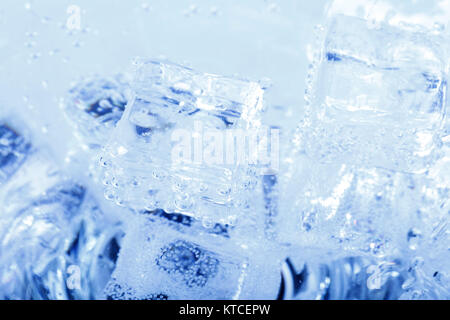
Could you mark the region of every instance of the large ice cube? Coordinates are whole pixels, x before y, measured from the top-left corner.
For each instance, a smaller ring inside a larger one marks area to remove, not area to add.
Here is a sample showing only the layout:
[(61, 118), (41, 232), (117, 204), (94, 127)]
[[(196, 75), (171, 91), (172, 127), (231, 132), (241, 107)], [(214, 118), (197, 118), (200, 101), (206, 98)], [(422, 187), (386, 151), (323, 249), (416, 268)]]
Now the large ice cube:
[(305, 128), (300, 128), (303, 133), (302, 140), (309, 155), (322, 162), (350, 162), (409, 172), (424, 171), (432, 160), (438, 148), (446, 106), (448, 64), (447, 59), (447, 38), (423, 31), (412, 32), (384, 24), (370, 25), (368, 21), (353, 17), (336, 15), (328, 26), (314, 80), (308, 97), (310, 102)]
[[(118, 203), (140, 211), (144, 207), (149, 210), (160, 208), (168, 212), (177, 212), (222, 223), (236, 217), (237, 213), (250, 212), (250, 203), (255, 197), (252, 193), (260, 179), (254, 165), (237, 156), (237, 148), (247, 148), (245, 134), (257, 130), (260, 126), (260, 116), (262, 109), (263, 90), (259, 84), (243, 80), (199, 73), (179, 65), (150, 60), (139, 61), (133, 87), (134, 95), (106, 148), (106, 153), (103, 162), (106, 166), (105, 182), (107, 186), (105, 193), (106, 197), (114, 200)], [(220, 148), (231, 147), (232, 157), (227, 160), (219, 150), (215, 154), (219, 156), (216, 162), (210, 162), (204, 157), (204, 150)], [(219, 136), (218, 140), (207, 140), (207, 130), (213, 130)], [(226, 136), (226, 132), (232, 135), (232, 144), (219, 139)], [(238, 133), (244, 135), (244, 141), (233, 135)], [(176, 157), (182, 153), (182, 161)], [(182, 152), (176, 148), (183, 145)]]

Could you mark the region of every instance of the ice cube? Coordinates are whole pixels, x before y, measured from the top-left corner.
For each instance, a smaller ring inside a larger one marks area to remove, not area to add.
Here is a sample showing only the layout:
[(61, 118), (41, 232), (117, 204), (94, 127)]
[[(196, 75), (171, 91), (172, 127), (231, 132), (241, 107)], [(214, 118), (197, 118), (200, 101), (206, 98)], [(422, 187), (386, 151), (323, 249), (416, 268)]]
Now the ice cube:
[(59, 170), (49, 155), (19, 137), (23, 136), (20, 132), (5, 126), (8, 130), (4, 138), (14, 137), (14, 154), (21, 157), (11, 158), (10, 164), (20, 159), (20, 166), (0, 187), (0, 204), (3, 210), (0, 219), (0, 297), (4, 299), (92, 299), (104, 297), (103, 290), (115, 265), (120, 237), (120, 229), (113, 220), (109, 220), (102, 212), (95, 200), (86, 192), (86, 188), (67, 177)]
[(264, 203), (264, 214), (265, 218), (264, 225), (264, 231), (266, 239), (272, 239), (276, 238), (277, 234), (276, 221), (278, 214), (279, 188), (278, 181), (278, 177), (276, 174), (268, 172), (267, 174), (263, 175), (262, 179), (262, 183)]
[(331, 254), (328, 258), (324, 252), (319, 253), (304, 248), (298, 248), (293, 257), (286, 259), (282, 269), (284, 288), (282, 299), (288, 299), (303, 300), (307, 299), (324, 300), (393, 300), (398, 299), (403, 292), (402, 288), (403, 276), (401, 263), (386, 261), (381, 262), (365, 257), (348, 257), (337, 259), (333, 259)]
[(105, 143), (116, 124), (120, 119), (124, 111), (129, 98), (129, 80), (125, 74), (118, 74), (110, 77), (96, 76), (84, 78), (75, 84), (70, 90), (68, 94), (61, 102), (61, 106), (69, 122), (76, 130), (76, 136), (86, 145), (94, 149), (98, 148)]
[(377, 256), (393, 255), (408, 247), (407, 234), (411, 228), (416, 227), (430, 234), (430, 225), (445, 217), (446, 208), (442, 207), (445, 200), (446, 189), (437, 187), (433, 181), (425, 176), (398, 172), (380, 168), (353, 167), (348, 165), (319, 165), (302, 157), (301, 186), (297, 180), (290, 194), (286, 194), (287, 199), (295, 199), (293, 203), (284, 206), (277, 221), (283, 231), (282, 237), (288, 242), (311, 247), (318, 246), (328, 250), (332, 248), (357, 255), (362, 253)]
[[(234, 134), (238, 132), (243, 134), (259, 128), (262, 109), (263, 90), (259, 84), (243, 80), (199, 73), (187, 68), (174, 64), (151, 60), (145, 60), (138, 63), (133, 86), (134, 95), (106, 148), (106, 153), (101, 162), (106, 165), (105, 182), (107, 186), (105, 193), (106, 197), (114, 200), (119, 204), (138, 210), (144, 208), (149, 210), (162, 209), (167, 212), (176, 212), (216, 222), (226, 223), (237, 215), (237, 212), (251, 214), (250, 205), (254, 197), (252, 193), (258, 184), (259, 176), (255, 166), (238, 157), (226, 162), (221, 152), (217, 151), (219, 158), (215, 163), (210, 163), (202, 157), (204, 150), (210, 147), (224, 148), (224, 140), (219, 140), (204, 143), (207, 130), (214, 130), (222, 139), (228, 133)], [(177, 157), (181, 154), (182, 162)], [(235, 146), (233, 139), (231, 147)]]
[(45, 192), (42, 196), (32, 199), (21, 199), (29, 203), (21, 203), (22, 208), (11, 212), (5, 212), (1, 220), (0, 238), (1, 242), (0, 258), (3, 277), (0, 281), (0, 297), (8, 299), (100, 299), (104, 297), (103, 290), (115, 266), (120, 238), (120, 229), (103, 215), (91, 197), (87, 196), (84, 188), (71, 181), (63, 181)]
[(72, 146), (64, 160), (73, 167), (77, 165), (83, 169), (79, 170), (88, 174), (90, 181), (95, 182), (94, 186), (100, 188), (103, 177), (103, 172), (98, 162), (98, 153), (100, 149), (107, 141), (117, 123), (120, 119), (130, 98), (129, 93), (130, 80), (127, 74), (120, 74), (112, 76), (96, 76), (86, 77), (74, 84), (65, 97), (61, 99), (60, 106), (63, 110), (68, 123), (73, 127), (74, 135), (77, 139), (78, 143)]
[[(222, 233), (216, 234), (210, 229), (199, 227), (192, 231), (190, 226), (182, 225), (175, 226), (167, 219), (156, 216), (136, 215), (131, 220), (124, 240), (116, 269), (106, 290), (107, 296), (112, 299), (238, 299), (275, 298), (280, 284), (279, 266), (275, 258), (269, 262), (264, 259), (265, 255), (261, 252), (257, 253), (239, 246)], [(260, 246), (259, 250), (265, 250), (264, 246)], [(259, 281), (264, 278), (264, 285)]]
[(300, 131), (302, 141), (308, 154), (322, 162), (350, 162), (408, 172), (424, 172), (435, 157), (439, 146), (446, 106), (448, 68), (447, 61), (447, 39), (443, 36), (421, 31), (414, 32), (383, 24), (373, 26), (366, 21), (358, 18), (341, 15), (335, 15), (328, 26), (321, 53), (308, 97), (310, 102), (306, 124)]
[(409, 251), (405, 263), (405, 269), (407, 269), (407, 273), (405, 281), (403, 285), (404, 293), (401, 297), (403, 299), (443, 299), (448, 300), (450, 296), (450, 281), (448, 252), (450, 247), (450, 225), (449, 221), (450, 203), (450, 188), (448, 177), (448, 169), (449, 157), (444, 157), (434, 164), (427, 177), (430, 182), (422, 186), (422, 197), (419, 202), (429, 205), (425, 206), (420, 206), (416, 213), (419, 219), (415, 219), (408, 232), (407, 237)]
[(9, 179), (22, 164), (25, 160), (30, 151), (30, 146), (29, 142), (14, 129), (10, 124), (4, 122), (0, 124), (0, 185)]
[[(97, 201), (88, 193), (78, 214), (79, 219), (79, 223), (71, 236), (70, 241), (66, 242), (65, 254), (58, 258), (64, 261), (65, 267), (60, 268), (65, 271), (64, 288), (67, 288), (67, 299), (105, 299), (104, 289), (110, 278), (115, 268), (124, 233), (121, 223), (110, 219), (99, 206)], [(71, 267), (79, 268), (80, 284), (79, 288), (73, 285), (69, 286), (72, 274), (69, 273)], [(61, 271), (56, 268), (53, 269), (54, 275)], [(51, 278), (47, 275), (47, 279)]]

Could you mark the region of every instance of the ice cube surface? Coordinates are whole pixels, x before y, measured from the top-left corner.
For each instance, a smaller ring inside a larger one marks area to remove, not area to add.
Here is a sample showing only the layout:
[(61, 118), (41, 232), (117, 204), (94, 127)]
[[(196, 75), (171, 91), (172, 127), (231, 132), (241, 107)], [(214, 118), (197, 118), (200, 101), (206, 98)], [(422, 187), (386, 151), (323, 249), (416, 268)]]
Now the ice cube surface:
[(118, 74), (110, 77), (94, 76), (84, 78), (74, 84), (66, 96), (61, 102), (61, 106), (70, 124), (75, 128), (77, 137), (85, 144), (93, 148), (98, 148), (105, 143), (111, 133), (112, 129), (120, 119), (125, 109), (129, 96), (129, 80), (126, 74)]
[(414, 32), (383, 24), (373, 26), (366, 20), (337, 14), (328, 25), (316, 71), (308, 96), (310, 103), (308, 111), (307, 125), (301, 129), (304, 133), (303, 142), (308, 153), (317, 160), (329, 163), (339, 161), (370, 165), (408, 172), (423, 172), (434, 159), (439, 148), (443, 122), (446, 111), (447, 80), (448, 74), (448, 57), (447, 39), (443, 36), (420, 31)]
[(432, 230), (428, 227), (446, 218), (448, 204), (445, 199), (448, 188), (439, 186), (431, 179), (421, 175), (404, 173), (380, 168), (369, 168), (344, 165), (314, 164), (304, 156), (304, 169), (298, 176), (302, 176), (301, 185), (296, 183), (298, 188), (288, 196), (295, 196), (295, 201), (280, 210), (280, 217), (277, 221), (283, 231), (281, 236), (289, 242), (310, 247), (332, 248), (355, 254), (369, 254), (377, 257), (394, 255), (409, 247), (407, 235), (414, 227), (431, 236)]
[[(263, 262), (262, 255), (253, 254), (239, 246), (224, 234), (217, 234), (210, 229), (199, 227), (192, 232), (192, 227), (185, 224), (179, 227), (173, 224), (181, 222), (171, 222), (160, 216), (134, 215), (127, 227), (129, 231), (125, 236), (118, 263), (111, 280), (106, 289), (106, 295), (112, 299), (154, 299), (162, 297), (166, 299), (204, 299), (275, 298), (278, 292), (281, 277), (276, 273), (280, 266), (275, 262)], [(265, 284), (261, 285), (258, 280), (261, 274), (265, 275)]]
[(31, 146), (29, 142), (19, 133), (7, 123), (5, 122), (0, 124), (0, 185), (10, 178), (14, 173), (21, 165), (31, 150)]
[[(102, 162), (106, 166), (105, 179), (106, 188), (105, 195), (119, 204), (137, 210), (145, 209), (149, 210), (162, 209), (167, 212), (176, 212), (216, 222), (227, 223), (239, 214), (248, 213), (259, 177), (254, 166), (233, 159), (228, 164), (223, 157), (214, 163), (208, 163), (202, 156), (205, 148), (224, 148), (224, 140), (207, 140), (205, 132), (212, 129), (223, 138), (228, 133), (234, 134), (238, 130), (242, 133), (259, 128), (262, 109), (263, 89), (255, 82), (195, 72), (188, 68), (171, 63), (151, 60), (138, 61), (133, 87), (133, 97), (107, 146)], [(187, 148), (182, 149), (183, 161), (176, 161), (179, 151), (177, 147), (182, 145)]]
[[(380, 263), (365, 257), (348, 257), (337, 259), (328, 259), (322, 254), (320, 258), (315, 259), (316, 254), (308, 250), (298, 248), (297, 252), (292, 252), (293, 255), (288, 258), (283, 266), (283, 278), (286, 284), (283, 299), (310, 300), (314, 299), (329, 300), (383, 300), (387, 300), (398, 299), (402, 293), (402, 266), (393, 262), (386, 262)], [(308, 256), (308, 260), (305, 264), (305, 256)]]
[[(4, 180), (0, 188), (0, 203), (2, 210), (0, 217), (0, 273), (3, 275), (0, 280), (0, 299), (94, 299), (103, 297), (103, 289), (114, 266), (118, 249), (114, 249), (114, 239), (119, 238), (120, 231), (113, 221), (106, 219), (98, 205), (84, 186), (68, 177), (60, 170), (48, 153), (32, 145), (25, 137), (26, 128), (12, 129), (10, 124), (2, 127), (3, 146), (9, 146), (6, 165), (15, 170), (9, 170), (8, 180)], [(68, 285), (74, 278), (75, 288)]]

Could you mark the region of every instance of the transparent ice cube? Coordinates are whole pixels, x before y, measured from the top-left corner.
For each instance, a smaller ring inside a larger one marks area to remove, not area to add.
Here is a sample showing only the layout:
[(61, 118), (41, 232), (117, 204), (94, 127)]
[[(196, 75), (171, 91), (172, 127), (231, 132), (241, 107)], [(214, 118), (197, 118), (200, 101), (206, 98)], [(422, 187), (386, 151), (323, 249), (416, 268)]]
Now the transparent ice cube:
[(363, 254), (380, 257), (398, 254), (402, 250), (408, 250), (407, 235), (411, 228), (416, 227), (426, 233), (431, 234), (431, 226), (446, 217), (446, 196), (448, 189), (438, 188), (432, 180), (422, 175), (402, 173), (380, 168), (353, 167), (346, 165), (319, 165), (302, 157), (303, 168), (297, 176), (301, 176), (301, 185), (297, 179), (296, 188), (290, 194), (286, 194), (287, 199), (296, 199), (280, 211), (279, 227), (283, 232), (282, 237), (288, 242), (311, 247), (317, 246), (326, 249), (334, 249), (358, 255)]
[(9, 179), (22, 164), (25, 160), (30, 151), (30, 144), (27, 139), (18, 133), (10, 124), (4, 122), (0, 124), (0, 185)]
[(130, 80), (127, 74), (118, 74), (109, 77), (105, 76), (96, 76), (86, 77), (75, 83), (64, 98), (61, 100), (60, 105), (68, 122), (73, 128), (74, 135), (77, 139), (77, 144), (72, 146), (68, 152), (65, 161), (73, 166), (77, 165), (82, 167), (81, 171), (85, 172), (89, 177), (90, 181), (95, 182), (95, 187), (101, 186), (101, 182), (103, 178), (103, 172), (99, 166), (98, 159), (98, 154), (101, 148), (106, 142), (123, 113), (130, 97)]
[(449, 219), (450, 205), (450, 182), (448, 178), (449, 160), (448, 155), (435, 163), (427, 176), (428, 182), (422, 186), (422, 197), (420, 201), (428, 206), (420, 206), (416, 213), (419, 219), (415, 219), (407, 233), (408, 249), (407, 259), (405, 265), (408, 273), (403, 285), (404, 293), (401, 298), (404, 299), (443, 299), (448, 300), (450, 297), (450, 278), (448, 252), (450, 248), (450, 223)]
[(3, 278), (0, 282), (0, 295), (5, 299), (104, 299), (103, 290), (114, 268), (118, 253), (121, 233), (120, 228), (106, 219), (92, 198), (86, 195), (84, 188), (70, 181), (64, 181), (48, 190), (41, 197), (29, 199), (29, 202), (20, 209), (5, 213), (2, 218), (0, 259)]
[(366, 20), (337, 14), (331, 20), (327, 28), (322, 50), (316, 63), (315, 70), (308, 94), (309, 107), (305, 124), (300, 130), (301, 139), (308, 154), (322, 162), (351, 162), (409, 172), (423, 172), (433, 160), (440, 145), (440, 139), (446, 107), (448, 60), (447, 39), (442, 35), (420, 31), (414, 32), (383, 24), (372, 25)]
[(366, 257), (348, 257), (337, 259), (326, 258), (325, 253), (318, 254), (308, 250), (298, 248), (298, 252), (295, 257), (286, 259), (282, 269), (284, 286), (283, 299), (289, 299), (302, 300), (306, 299), (313, 300), (394, 300), (399, 298), (403, 292), (402, 285), (404, 279), (401, 262), (378, 262)]
[(120, 230), (104, 218), (101, 213), (95, 216), (95, 212), (99, 210), (92, 199), (84, 199), (84, 189), (78, 185), (69, 182), (55, 187), (50, 191), (51, 195), (36, 199), (30, 204), (15, 214), (8, 222), (2, 221), (5, 228), (2, 232), (0, 258), (2, 265), (1, 269), (3, 277), (0, 282), (0, 296), (5, 299), (104, 299), (103, 290), (115, 266), (120, 238)]
[(105, 143), (116, 124), (120, 119), (124, 111), (129, 98), (129, 80), (125, 74), (118, 74), (111, 77), (96, 76), (84, 78), (78, 82), (72, 87), (67, 95), (61, 102), (61, 106), (70, 124), (75, 128), (77, 137), (86, 145), (94, 149), (98, 148)]
[[(34, 285), (42, 271), (53, 261), (57, 261), (57, 255), (62, 253), (64, 243), (71, 231), (73, 220), (71, 219), (78, 210), (84, 196), (84, 190), (76, 185), (68, 186), (54, 186), (48, 194), (36, 199), (28, 199), (29, 202), (17, 211), (7, 212), (2, 219), (1, 248), (1, 258), (4, 277), (2, 283), (2, 293), (4, 298), (19, 299), (32, 298), (34, 294), (47, 291), (48, 295), (56, 292), (49, 292), (49, 287)], [(29, 285), (37, 290), (32, 293), (26, 291)]]
[(277, 228), (276, 221), (278, 216), (279, 204), (279, 186), (278, 175), (269, 172), (262, 176), (262, 184), (264, 204), (264, 215), (265, 219), (264, 224), (264, 231), (266, 239), (276, 239), (277, 235)]
[(0, 187), (0, 203), (2, 210), (0, 217), (0, 289), (0, 298), (7, 299), (91, 299), (104, 297), (103, 290), (115, 265), (120, 237), (120, 229), (115, 222), (106, 218), (94, 199), (86, 193), (86, 188), (65, 176), (46, 153), (33, 147), (29, 142), (25, 142), (18, 138), (23, 136), (20, 131), (14, 131), (3, 137), (15, 137), (15, 141), (21, 141), (14, 146), (25, 146), (26, 154), (12, 160), (23, 159), (13, 174)]
[[(153, 210), (160, 208), (167, 212), (176, 212), (217, 222), (225, 223), (236, 217), (236, 212), (249, 212), (252, 192), (258, 184), (259, 178), (257, 171), (252, 165), (233, 158), (230, 163), (225, 163), (224, 157), (216, 163), (208, 163), (204, 158), (195, 158), (203, 153), (204, 147), (197, 148), (197, 142), (202, 141), (202, 133), (211, 129), (221, 134), (228, 130), (240, 130), (245, 133), (259, 128), (262, 108), (263, 90), (259, 84), (253, 82), (207, 74), (198, 73), (188, 68), (174, 64), (151, 60), (138, 61), (133, 87), (134, 95), (107, 146), (102, 162), (106, 167), (105, 179), (106, 187), (105, 195), (119, 204), (138, 210), (144, 209)], [(174, 149), (181, 137), (188, 137), (189, 145), (183, 162), (174, 161)], [(205, 148), (209, 147), (209, 142), (205, 142)]]
[[(180, 221), (170, 221), (163, 217), (159, 216), (149, 216), (141, 215), (133, 216), (131, 223), (127, 227), (128, 231), (124, 239), (116, 270), (113, 272), (112, 280), (106, 288), (106, 294), (111, 299), (238, 299), (275, 298), (280, 284), (279, 267), (274, 258), (271, 262), (265, 261), (262, 251), (258, 254), (237, 245), (223, 232), (217, 233), (212, 229), (194, 227), (195, 232), (191, 231), (192, 226), (188, 226)], [(264, 278), (264, 285), (259, 281)], [(262, 245), (259, 249), (264, 250)]]

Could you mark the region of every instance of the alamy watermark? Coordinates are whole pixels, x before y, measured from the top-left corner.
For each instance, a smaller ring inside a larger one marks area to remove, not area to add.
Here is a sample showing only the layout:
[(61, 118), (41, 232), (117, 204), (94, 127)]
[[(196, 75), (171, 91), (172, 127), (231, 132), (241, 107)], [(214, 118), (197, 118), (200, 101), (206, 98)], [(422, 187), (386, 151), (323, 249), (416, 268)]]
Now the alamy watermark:
[(68, 15), (68, 17), (66, 21), (66, 26), (68, 30), (80, 30), (81, 28), (81, 9), (79, 6), (75, 5), (69, 5), (66, 11)]
[(69, 265), (66, 271), (68, 276), (66, 280), (66, 284), (68, 289), (71, 290), (80, 290), (81, 288), (81, 271), (79, 266), (75, 265)]
[(247, 130), (243, 129), (226, 129), (204, 128), (202, 121), (195, 121), (193, 130), (181, 129), (174, 129), (171, 136), (172, 147), (171, 154), (172, 166), (185, 165), (226, 166), (254, 166), (265, 170), (270, 169), (277, 172), (279, 168), (279, 129), (275, 128), (263, 127), (256, 129)]

